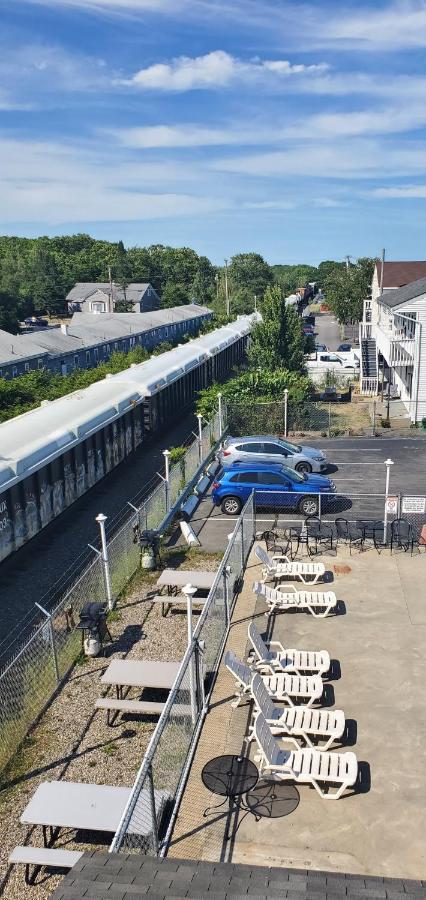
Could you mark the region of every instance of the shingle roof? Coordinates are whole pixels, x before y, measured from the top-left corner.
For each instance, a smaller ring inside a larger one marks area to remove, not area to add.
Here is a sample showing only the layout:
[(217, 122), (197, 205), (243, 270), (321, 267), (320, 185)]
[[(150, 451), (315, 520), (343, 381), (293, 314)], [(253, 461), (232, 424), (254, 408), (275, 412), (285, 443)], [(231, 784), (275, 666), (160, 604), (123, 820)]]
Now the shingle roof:
[(303, 900), (335, 900), (346, 897), (350, 900), (359, 900), (363, 897), (372, 900), (419, 900), (426, 895), (426, 881), (368, 876), (304, 869), (284, 868), (222, 862), (208, 862), (192, 859), (169, 858), (159, 859), (141, 854), (112, 854), (96, 852), (84, 854), (64, 879), (51, 896), (51, 900), (73, 900), (77, 897), (118, 900), (147, 897), (163, 900), (184, 897), (198, 899), (211, 897), (215, 900), (250, 900), (269, 900), (273, 897)]
[[(421, 278), (426, 277), (426, 261), (385, 261), (384, 266), (384, 271), (383, 288), (388, 289), (397, 288)], [(378, 274), (380, 284), (381, 264), (379, 260), (376, 264)]]
[(19, 361), (36, 356), (46, 356), (46, 351), (39, 343), (33, 340), (33, 335), (14, 335), (0, 329), (0, 364), (7, 364)]
[(379, 298), (383, 304), (389, 307), (395, 307), (401, 304), (414, 299), (426, 293), (426, 276), (403, 286), (395, 290), (387, 291)]
[[(102, 291), (108, 294), (110, 290), (110, 286), (109, 282), (91, 282), (87, 283), (78, 283), (71, 289), (66, 298), (67, 302), (74, 302), (83, 301), (89, 297), (97, 291)], [(149, 287), (153, 287), (148, 283), (131, 283), (126, 288), (126, 300), (136, 303), (141, 300)], [(113, 292), (115, 300), (124, 300), (124, 291), (117, 285), (113, 283)]]

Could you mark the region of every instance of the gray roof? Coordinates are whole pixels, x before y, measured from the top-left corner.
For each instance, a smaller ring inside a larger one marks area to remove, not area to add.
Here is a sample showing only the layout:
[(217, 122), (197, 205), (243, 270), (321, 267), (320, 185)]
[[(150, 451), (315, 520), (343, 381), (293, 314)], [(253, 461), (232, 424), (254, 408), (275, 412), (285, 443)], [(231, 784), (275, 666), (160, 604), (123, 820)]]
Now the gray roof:
[(45, 356), (47, 351), (37, 342), (33, 340), (33, 335), (14, 335), (0, 329), (0, 364), (8, 364), (29, 358)]
[[(82, 302), (98, 291), (102, 291), (109, 295), (110, 290), (110, 286), (109, 282), (90, 282), (86, 283), (77, 283), (68, 293), (66, 299), (69, 302)], [(126, 288), (126, 300), (135, 303), (139, 302), (143, 297), (149, 287), (154, 291), (154, 289), (150, 283), (131, 283)], [(124, 300), (124, 292), (121, 287), (113, 282), (113, 295), (115, 300)]]
[(409, 283), (397, 289), (386, 291), (379, 299), (380, 302), (387, 306), (392, 308), (411, 300), (415, 299), (423, 294), (426, 294), (426, 276), (415, 281)]
[(108, 313), (99, 315), (80, 313), (75, 313), (64, 331), (59, 327), (38, 330), (36, 340), (31, 332), (16, 336), (0, 330), (0, 364), (10, 364), (16, 361), (50, 354), (59, 355), (97, 346), (102, 343), (140, 334), (163, 326), (209, 315), (212, 313), (208, 308), (194, 304), (167, 309), (142, 313)]
[[(335, 900), (340, 897), (355, 900), (367, 897), (371, 900), (394, 900), (399, 897), (405, 900), (419, 900), (426, 896), (426, 881), (345, 873), (341, 870), (333, 872), (308, 869), (263, 866), (237, 863), (168, 857), (160, 859), (141, 852), (132, 854), (97, 852), (84, 853), (51, 896), (51, 900), (73, 900), (77, 897), (126, 898), (152, 896), (159, 900), (175, 900), (180, 897), (207, 898), (211, 896), (218, 900), (225, 900), (255, 897), (259, 900), (274, 897), (302, 900)], [(398, 862), (394, 859), (394, 867), (398, 872)]]

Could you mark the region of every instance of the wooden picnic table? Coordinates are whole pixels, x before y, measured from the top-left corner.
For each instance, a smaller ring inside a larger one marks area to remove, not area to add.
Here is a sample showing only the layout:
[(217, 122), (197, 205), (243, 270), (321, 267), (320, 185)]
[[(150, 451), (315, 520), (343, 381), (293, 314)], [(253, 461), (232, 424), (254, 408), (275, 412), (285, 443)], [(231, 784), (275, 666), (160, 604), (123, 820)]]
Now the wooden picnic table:
[(115, 685), (118, 698), (122, 698), (122, 687), (148, 687), (171, 690), (180, 667), (180, 662), (171, 662), (118, 659), (113, 659), (101, 678), (101, 684)]
[(156, 584), (159, 588), (166, 587), (169, 589), (177, 588), (181, 588), (189, 584), (196, 588), (204, 590), (208, 590), (212, 587), (217, 573), (199, 570), (165, 569), (159, 577)]
[[(32, 798), (22, 813), (20, 820), (23, 824), (42, 826), (44, 843), (47, 847), (47, 828), (51, 828), (50, 843), (52, 843), (61, 828), (115, 833), (117, 829), (131, 792), (131, 788), (108, 785), (101, 785), (63, 781), (46, 781), (39, 785)], [(148, 834), (151, 830), (151, 816), (143, 817), (138, 815), (128, 828), (133, 834)], [(159, 816), (167, 796), (166, 792), (155, 790), (156, 807)], [(148, 790), (145, 797), (138, 800), (138, 811), (142, 800), (149, 811), (150, 805)], [(145, 826), (141, 820), (146, 820)]]

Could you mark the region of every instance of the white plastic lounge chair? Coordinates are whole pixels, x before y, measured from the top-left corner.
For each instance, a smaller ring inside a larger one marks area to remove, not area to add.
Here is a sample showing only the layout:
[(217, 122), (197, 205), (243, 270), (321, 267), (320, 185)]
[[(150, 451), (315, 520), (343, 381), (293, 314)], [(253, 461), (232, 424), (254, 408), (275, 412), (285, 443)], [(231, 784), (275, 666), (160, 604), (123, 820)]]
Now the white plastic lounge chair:
[(270, 615), (276, 611), (284, 611), (292, 609), (297, 609), (303, 611), (308, 610), (314, 617), (326, 617), (332, 609), (335, 609), (337, 605), (337, 599), (335, 593), (331, 591), (298, 591), (293, 585), (289, 585), (285, 591), (270, 587), (263, 582), (254, 582), (252, 588), (255, 593), (263, 597), (268, 606), (267, 615)]
[[(261, 675), (262, 680), (269, 694), (271, 699), (286, 703), (290, 706), (295, 706), (293, 700), (306, 701), (306, 706), (310, 707), (314, 702), (321, 699), (323, 692), (323, 682), (319, 675), (304, 676), (280, 673), (272, 675)], [(232, 651), (227, 651), (224, 660), (226, 666), (236, 679), (236, 700), (231, 704), (235, 709), (250, 692), (250, 687), (253, 675), (252, 670), (240, 660), (236, 656)]]
[[(255, 718), (260, 712), (264, 716), (271, 730), (272, 734), (281, 736), (285, 741), (290, 741), (298, 748), (299, 744), (297, 739), (302, 739), (309, 747), (314, 748), (311, 738), (317, 738), (317, 748), (326, 752), (334, 741), (341, 738), (345, 729), (345, 714), (342, 710), (320, 709), (311, 709), (303, 706), (279, 707), (273, 703), (259, 674), (254, 674), (251, 685), (251, 694), (255, 704)], [(320, 740), (326, 743), (319, 744)], [(252, 732), (250, 740), (254, 737)], [(250, 729), (253, 733), (254, 726)]]
[[(260, 712), (254, 723), (254, 734), (260, 755), (256, 759), (261, 775), (268, 773), (278, 780), (292, 780), (297, 784), (306, 783), (311, 784), (323, 799), (339, 799), (347, 788), (354, 785), (357, 779), (358, 771), (358, 763), (355, 754), (351, 752), (340, 753), (306, 748), (293, 751), (282, 749), (274, 737), (264, 715)], [(320, 787), (319, 782), (327, 786), (337, 785), (337, 791), (327, 793)]]
[(324, 675), (330, 669), (330, 656), (325, 650), (314, 651), (284, 648), (279, 641), (271, 641), (266, 644), (260, 634), (253, 620), (248, 627), (248, 637), (254, 652), (253, 657), (248, 660), (251, 667), (266, 674), (271, 674), (283, 672), (300, 674), (304, 673)]
[(255, 554), (263, 565), (262, 576), (264, 582), (268, 577), (277, 580), (284, 578), (290, 578), (299, 579), (305, 584), (316, 584), (320, 577), (324, 575), (325, 571), (325, 567), (323, 563), (319, 563), (290, 561), (286, 555), (274, 555), (271, 557), (259, 544), (255, 549)]

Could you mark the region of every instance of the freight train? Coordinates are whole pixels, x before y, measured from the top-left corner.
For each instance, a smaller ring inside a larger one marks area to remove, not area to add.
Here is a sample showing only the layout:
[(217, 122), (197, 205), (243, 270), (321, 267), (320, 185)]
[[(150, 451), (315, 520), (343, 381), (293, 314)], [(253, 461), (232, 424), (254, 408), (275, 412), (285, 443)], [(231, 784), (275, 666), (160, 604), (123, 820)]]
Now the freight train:
[(242, 315), (234, 322), (151, 359), (54, 401), (43, 401), (38, 408), (0, 424), (0, 562), (25, 544), (148, 439), (171, 423), (195, 397), (196, 392), (217, 380), (223, 379), (230, 370), (244, 359), (254, 318)]

